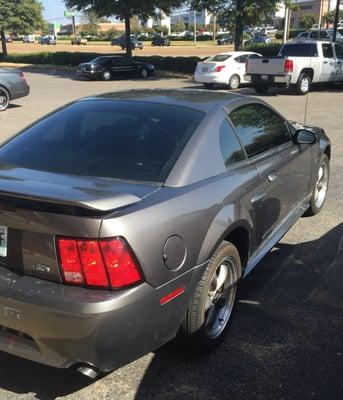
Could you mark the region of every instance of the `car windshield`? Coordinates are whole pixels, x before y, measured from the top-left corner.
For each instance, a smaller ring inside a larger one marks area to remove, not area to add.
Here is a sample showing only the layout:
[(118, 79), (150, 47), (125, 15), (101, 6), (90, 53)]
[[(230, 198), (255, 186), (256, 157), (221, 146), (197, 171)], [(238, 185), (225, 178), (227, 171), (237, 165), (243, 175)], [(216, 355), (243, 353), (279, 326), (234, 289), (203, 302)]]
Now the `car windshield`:
[(172, 168), (185, 145), (205, 114), (200, 111), (183, 107), (145, 102), (108, 100), (101, 100), (76, 102), (49, 115), (16, 136), (0, 148), (0, 163), (8, 164), (31, 169), (50, 172), (86, 176), (104, 177), (138, 181), (163, 182)]
[(223, 54), (217, 54), (219, 55), (214, 55), (207, 59), (206, 61), (217, 62), (222, 62), (227, 60), (232, 57), (231, 55)]
[(317, 57), (318, 55), (317, 49), (317, 45), (313, 43), (306, 43), (302, 44), (298, 43), (296, 44), (288, 44), (284, 45), (280, 51), (279, 55), (285, 57), (289, 56), (294, 57)]

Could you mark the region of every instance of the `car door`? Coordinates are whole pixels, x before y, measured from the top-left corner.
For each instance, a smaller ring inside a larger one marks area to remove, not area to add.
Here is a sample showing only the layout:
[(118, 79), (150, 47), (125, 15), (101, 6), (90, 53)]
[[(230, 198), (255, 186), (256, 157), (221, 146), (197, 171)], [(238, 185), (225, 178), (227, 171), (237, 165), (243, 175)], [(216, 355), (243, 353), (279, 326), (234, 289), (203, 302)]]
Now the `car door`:
[(312, 160), (311, 147), (301, 148), (293, 142), (287, 121), (266, 105), (258, 103), (241, 106), (230, 113), (230, 118), (250, 160), (258, 168), (263, 184), (263, 191), (260, 195), (260, 214), (256, 217), (262, 227), (260, 241), (264, 240), (289, 213), (308, 195), (311, 178)]
[(336, 43), (335, 42), (334, 49), (335, 47), (336, 63), (336, 77), (337, 81), (343, 81), (343, 45)]
[(248, 59), (248, 55), (242, 55), (235, 57), (233, 60), (233, 73), (238, 73), (240, 77), (241, 82), (247, 82), (244, 80), (244, 76), (246, 72), (246, 60)]
[(321, 73), (320, 77), (320, 81), (323, 82), (335, 81), (336, 79), (336, 61), (334, 56), (333, 47), (331, 43), (322, 43), (321, 45), (322, 49), (323, 57)]

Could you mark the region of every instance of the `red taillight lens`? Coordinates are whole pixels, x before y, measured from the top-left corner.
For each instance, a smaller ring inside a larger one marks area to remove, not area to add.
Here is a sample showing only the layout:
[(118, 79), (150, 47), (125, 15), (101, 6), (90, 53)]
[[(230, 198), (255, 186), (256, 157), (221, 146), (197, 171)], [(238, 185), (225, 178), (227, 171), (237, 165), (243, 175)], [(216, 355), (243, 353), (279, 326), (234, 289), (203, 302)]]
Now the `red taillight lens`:
[(57, 238), (57, 247), (63, 280), (67, 283), (81, 285), (86, 285), (87, 287), (108, 288), (116, 289), (133, 285), (143, 280), (142, 279), (139, 266), (131, 250), (125, 240), (117, 238), (106, 240), (77, 240), (71, 239)]
[(293, 71), (293, 61), (289, 59), (286, 59), (285, 61), (284, 68), (284, 72), (287, 73), (292, 73)]
[(220, 72), (225, 68), (227, 67), (224, 65), (220, 65), (216, 67), (213, 72)]

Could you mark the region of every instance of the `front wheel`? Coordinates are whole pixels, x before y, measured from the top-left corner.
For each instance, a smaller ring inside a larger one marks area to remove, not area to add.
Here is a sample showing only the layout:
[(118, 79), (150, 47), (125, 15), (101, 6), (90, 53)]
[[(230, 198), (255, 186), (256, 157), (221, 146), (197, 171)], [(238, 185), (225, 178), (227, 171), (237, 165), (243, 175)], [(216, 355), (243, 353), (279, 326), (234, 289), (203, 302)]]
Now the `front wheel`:
[(329, 182), (330, 170), (330, 162), (328, 157), (323, 153), (320, 163), (312, 195), (310, 203), (310, 206), (306, 212), (304, 216), (313, 216), (319, 213), (322, 209), (326, 200), (327, 196)]
[(140, 73), (142, 78), (145, 79), (148, 77), (149, 73), (147, 69), (145, 68), (144, 67), (141, 71), (141, 73)]
[(102, 74), (102, 79), (105, 81), (109, 81), (111, 78), (111, 73), (108, 71), (104, 71)]
[(198, 284), (192, 297), (181, 328), (181, 333), (184, 338), (190, 345), (194, 349), (201, 352), (211, 350), (221, 343), (227, 331), (235, 303), (237, 290), (237, 284), (241, 274), (241, 263), (239, 253), (235, 246), (228, 242), (223, 241), (219, 246), (209, 262)]
[(312, 82), (311, 78), (308, 74), (304, 73), (302, 74), (301, 74), (296, 85), (296, 93), (300, 95), (304, 95), (308, 93), (310, 90)]
[(4, 88), (0, 87), (0, 111), (2, 111), (6, 110), (9, 105), (10, 101), (10, 96), (8, 91)]

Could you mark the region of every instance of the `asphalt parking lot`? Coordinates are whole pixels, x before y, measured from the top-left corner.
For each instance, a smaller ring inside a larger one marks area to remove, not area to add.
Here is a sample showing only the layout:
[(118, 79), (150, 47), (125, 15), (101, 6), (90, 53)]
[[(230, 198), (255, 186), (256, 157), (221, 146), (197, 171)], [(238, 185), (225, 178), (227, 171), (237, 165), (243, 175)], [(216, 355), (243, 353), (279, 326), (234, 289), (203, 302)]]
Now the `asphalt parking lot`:
[[(323, 212), (315, 217), (301, 219), (241, 285), (238, 305), (229, 334), (222, 347), (205, 358), (194, 358), (182, 351), (173, 343), (95, 381), (90, 381), (75, 372), (58, 370), (0, 353), (0, 400), (49, 399), (59, 398), (77, 400), (105, 399), (118, 400), (206, 400), (210, 399), (231, 400), (327, 399), (342, 400), (343, 394), (343, 177), (343, 85), (322, 88), (309, 94), (306, 123), (323, 127), (333, 142), (331, 180), (329, 197)], [(103, 82), (78, 81), (66, 74), (40, 73), (25, 73), (31, 87), (31, 96), (16, 101), (6, 112), (0, 113), (0, 140), (3, 140), (34, 120), (57, 107), (76, 98), (108, 91), (138, 88), (165, 88), (197, 87), (192, 81), (185, 79), (158, 79)], [(283, 92), (273, 92), (263, 98), (291, 119), (303, 122), (306, 98)], [(254, 93), (249, 87), (240, 91), (247, 94)]]

